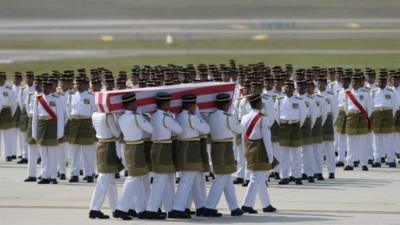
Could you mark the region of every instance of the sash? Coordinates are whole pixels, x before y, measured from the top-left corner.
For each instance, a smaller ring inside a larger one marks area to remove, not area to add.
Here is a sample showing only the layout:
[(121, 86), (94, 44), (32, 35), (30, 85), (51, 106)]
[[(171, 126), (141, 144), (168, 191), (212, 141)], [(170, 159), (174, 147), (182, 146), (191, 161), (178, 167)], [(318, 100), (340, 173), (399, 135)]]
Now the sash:
[(257, 122), (262, 118), (263, 114), (259, 113), (253, 117), (248, 128), (247, 129), (243, 138), (244, 138), (245, 142), (246, 141), (250, 138), (249, 137), (252, 133), (254, 129)]
[(52, 119), (53, 121), (57, 123), (57, 115), (55, 113), (48, 104), (46, 100), (45, 100), (43, 95), (39, 95), (41, 96), (38, 96), (38, 100), (41, 105), (44, 109), (49, 115)]
[(369, 119), (367, 111), (362, 107), (364, 106), (362, 106), (351, 92), (352, 91), (347, 91), (346, 93), (347, 95), (350, 99), (360, 111), (367, 120), (368, 122), (368, 129), (371, 130), (371, 126), (372, 127), (370, 119)]

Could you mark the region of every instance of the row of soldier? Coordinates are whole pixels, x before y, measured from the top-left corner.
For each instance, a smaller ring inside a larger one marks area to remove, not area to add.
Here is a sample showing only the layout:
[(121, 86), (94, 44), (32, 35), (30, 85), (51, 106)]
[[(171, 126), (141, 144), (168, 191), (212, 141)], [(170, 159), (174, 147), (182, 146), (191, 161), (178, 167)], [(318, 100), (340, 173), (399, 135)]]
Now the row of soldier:
[[(338, 68), (326, 70), (315, 67), (309, 70), (297, 70), (293, 77), (289, 66), (284, 70), (277, 66), (270, 70), (261, 64), (239, 67), (232, 64), (227, 67), (217, 67), (200, 65), (197, 69), (197, 74), (200, 80), (194, 80), (196, 74), (190, 65), (184, 69), (169, 67), (163, 74), (162, 80), (157, 70), (133, 68), (131, 81), (133, 85), (139, 85), (143, 88), (145, 78), (151, 80), (146, 82), (147, 86), (176, 84), (177, 76), (172, 74), (182, 74), (177, 79), (183, 82), (207, 81), (210, 77), (217, 81), (234, 81), (238, 78), (237, 90), (232, 98), (233, 105), (226, 113), (243, 122), (247, 116), (249, 121), (261, 117), (267, 131), (250, 133), (246, 138), (246, 129), (242, 130), (243, 135), (234, 136), (233, 147), (238, 165), (238, 171), (235, 183), (243, 183), (254, 194), (257, 190), (257, 185), (250, 183), (262, 180), (249, 167), (254, 169), (254, 162), (249, 165), (246, 150), (254, 135), (256, 140), (269, 139), (272, 145), (265, 148), (268, 159), (276, 158), (281, 164), (273, 169), (272, 175), (280, 180), (279, 184), (288, 184), (292, 180), (301, 185), (302, 178), (314, 183), (314, 177), (322, 181), (322, 161), (325, 156), (330, 179), (334, 178), (335, 166), (345, 166), (345, 170), (350, 170), (360, 162), (363, 170), (368, 170), (367, 163), (379, 168), (385, 159), (390, 167), (396, 167), (395, 154), (398, 149), (395, 138), (398, 133), (398, 93), (399, 77), (396, 71), (380, 70), (375, 85), (375, 70), (343, 70)], [(58, 82), (57, 76), (44, 76), (43, 83), (38, 75), (36, 79), (36, 85), (28, 85), (33, 83), (33, 74), (27, 73), (28, 88), (36, 88), (38, 95), (32, 89), (25, 94), (28, 104), (20, 109), (27, 109), (28, 125), (35, 129), (28, 128), (28, 159), (30, 173), (27, 180), (36, 180), (36, 158), (39, 154), (42, 159), (42, 179), (39, 183), (56, 183), (57, 169), (65, 178), (66, 149), (71, 149), (72, 173), (71, 182), (77, 181), (81, 162), (80, 156), (83, 155), (83, 164), (87, 181), (92, 183), (96, 158), (94, 130), (90, 129), (92, 124), (91, 117), (94, 111), (93, 96), (89, 91), (89, 81), (82, 69), (76, 80), (76, 94), (72, 90), (73, 85), (71, 71), (65, 71)], [(53, 119), (37, 103), (41, 96), (48, 96), (50, 108), (54, 107), (60, 121), (56, 128), (57, 137), (42, 136), (43, 126), (38, 126), (38, 120), (50, 124)], [(92, 72), (91, 87), (92, 91), (102, 90), (99, 74), (102, 71), (105, 90), (113, 90), (114, 81), (109, 71), (102, 69)], [(7, 109), (1, 114), (12, 116), (2, 121), (12, 121), (19, 107), (13, 107), (12, 88), (4, 86), (6, 93), (1, 95), (5, 100), (2, 108)], [(153, 207), (145, 207), (145, 218), (164, 218), (163, 214), (158, 213), (154, 214), (147, 212), (154, 212), (154, 199), (150, 197)], [(189, 217), (187, 213), (182, 213), (182, 206), (173, 208), (164, 206), (168, 212), (173, 209), (171, 218)], [(126, 88), (126, 79), (123, 72), (116, 81), (119, 88)], [(252, 106), (251, 101), (261, 100), (260, 116)], [(242, 210), (246, 212), (254, 212), (251, 204), (243, 205)], [(114, 216), (128, 218), (123, 212), (131, 210), (117, 210)], [(184, 184), (188, 184), (187, 177), (195, 177), (182, 173), (181, 178)], [(121, 158), (121, 144), (117, 143), (117, 158)], [(206, 215), (219, 215), (218, 211), (206, 211)], [(192, 193), (195, 202), (195, 194), (203, 192), (199, 190)], [(92, 132), (79, 132), (83, 130), (92, 130)], [(2, 132), (4, 138), (6, 133), (4, 128)], [(3, 138), (5, 142), (13, 139)], [(263, 203), (264, 208), (271, 206)], [(252, 147), (260, 145), (254, 142)], [(183, 197), (188, 194), (176, 194)], [(386, 87), (389, 80), (391, 87)], [(244, 98), (245, 95), (255, 99)], [(53, 138), (59, 141), (48, 141)], [(183, 202), (179, 199), (172, 202)], [(338, 158), (334, 157), (337, 150)], [(94, 216), (98, 210), (93, 210)], [(153, 137), (148, 134), (146, 138)], [(275, 165), (272, 161), (267, 163)], [(115, 121), (119, 120), (113, 116)]]

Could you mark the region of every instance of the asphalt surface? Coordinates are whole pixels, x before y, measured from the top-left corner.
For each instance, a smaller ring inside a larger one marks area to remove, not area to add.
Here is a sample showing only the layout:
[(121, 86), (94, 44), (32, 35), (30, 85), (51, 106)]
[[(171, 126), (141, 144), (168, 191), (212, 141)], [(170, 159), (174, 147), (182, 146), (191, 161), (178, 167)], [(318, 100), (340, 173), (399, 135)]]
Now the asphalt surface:
[[(400, 187), (400, 168), (374, 168), (367, 172), (361, 171), (359, 167), (352, 171), (344, 171), (340, 167), (336, 173), (336, 179), (319, 182), (312, 184), (305, 182), (303, 186), (290, 185), (286, 186), (277, 185), (277, 181), (271, 180), (269, 190), (272, 204), (278, 209), (277, 213), (270, 214), (260, 213), (256, 215), (248, 215), (233, 218), (229, 216), (229, 212), (223, 196), (217, 208), (225, 215), (221, 218), (201, 218), (195, 217), (190, 220), (168, 220), (162, 223), (171, 224), (191, 223), (196, 224), (258, 224), (262, 223), (287, 224), (310, 224), (383, 225), (399, 225), (400, 204), (398, 191)], [(88, 219), (89, 204), (94, 184), (81, 183), (71, 184), (61, 180), (58, 185), (40, 185), (33, 183), (23, 183), (27, 171), (25, 166), (0, 160), (0, 219), (2, 224), (60, 225), (81, 224), (160, 224), (160, 221), (152, 221), (134, 220), (129, 222), (112, 219), (105, 221)], [(245, 187), (235, 186), (239, 204), (241, 204), (245, 191)], [(106, 201), (102, 212), (111, 215)], [(122, 187), (124, 179), (117, 180), (119, 192)], [(256, 209), (260, 210), (260, 203), (256, 200)], [(212, 183), (207, 183), (208, 188)]]

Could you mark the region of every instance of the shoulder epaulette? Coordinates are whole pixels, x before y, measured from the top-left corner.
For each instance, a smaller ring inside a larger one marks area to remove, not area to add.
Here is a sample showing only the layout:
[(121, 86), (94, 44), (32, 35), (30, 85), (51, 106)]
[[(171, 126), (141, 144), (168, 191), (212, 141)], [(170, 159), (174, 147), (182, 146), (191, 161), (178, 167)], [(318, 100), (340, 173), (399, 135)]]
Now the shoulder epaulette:
[(304, 99), (298, 96), (295, 96), (295, 98), (299, 100), (303, 100)]
[(277, 96), (276, 99), (283, 99), (285, 97), (281, 96)]
[(334, 95), (331, 91), (327, 91), (328, 94)]
[(324, 96), (319, 94), (316, 94), (316, 96), (324, 98)]
[(361, 91), (369, 93), (370, 91), (370, 89), (361, 89)]
[(52, 96), (55, 97), (59, 97), (59, 95), (55, 93), (53, 93)]
[(5, 85), (6, 88), (11, 89), (12, 89), (12, 87), (8, 85)]
[(390, 88), (385, 88), (388, 90), (392, 92), (394, 92), (394, 90)]

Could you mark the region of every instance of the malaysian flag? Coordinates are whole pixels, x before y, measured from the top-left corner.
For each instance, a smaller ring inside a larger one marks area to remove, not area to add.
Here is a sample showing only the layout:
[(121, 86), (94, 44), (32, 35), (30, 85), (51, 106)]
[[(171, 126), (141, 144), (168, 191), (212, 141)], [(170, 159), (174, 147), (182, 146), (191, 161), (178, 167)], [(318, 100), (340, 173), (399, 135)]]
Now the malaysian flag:
[(233, 96), (234, 89), (236, 84), (232, 82), (204, 82), (202, 83), (197, 83), (183, 84), (167, 86), (155, 87), (137, 88), (113, 91), (95, 92), (95, 101), (98, 111), (108, 113), (119, 112), (123, 110), (122, 99), (123, 94), (131, 92), (135, 92), (138, 106), (140, 110), (144, 113), (152, 112), (156, 111), (155, 97), (158, 92), (167, 92), (171, 94), (171, 112), (179, 112), (181, 109), (183, 95), (192, 94), (197, 95), (197, 105), (201, 113), (202, 112), (211, 112), (215, 110), (215, 99), (217, 94), (225, 93)]

